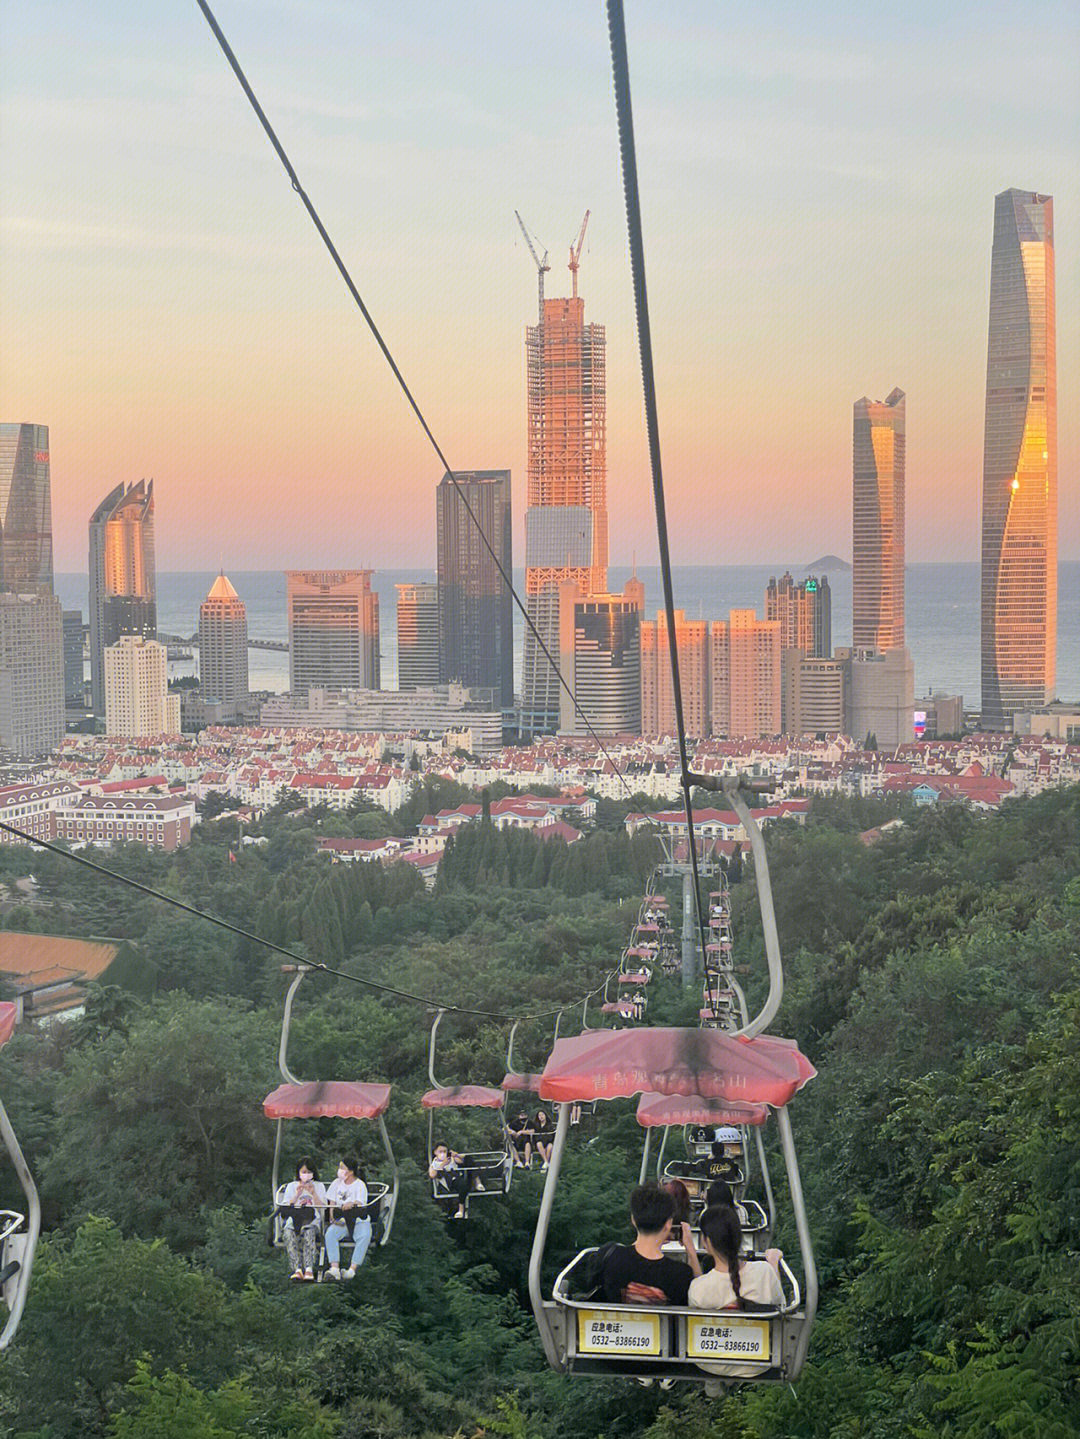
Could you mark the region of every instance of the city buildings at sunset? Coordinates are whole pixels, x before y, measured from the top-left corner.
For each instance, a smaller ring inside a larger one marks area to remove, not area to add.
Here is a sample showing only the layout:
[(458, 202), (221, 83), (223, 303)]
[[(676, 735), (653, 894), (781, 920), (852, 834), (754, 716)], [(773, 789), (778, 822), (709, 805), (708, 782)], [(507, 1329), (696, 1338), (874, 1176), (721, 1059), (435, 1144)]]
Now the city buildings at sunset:
[[(442, 683), (458, 682), (466, 686), (494, 689), (505, 712), (512, 711), (514, 699), (513, 646), (513, 599), (498, 567), (512, 573), (511, 471), (507, 470), (475, 470), (444, 476), (437, 489), (437, 562), (439, 618), (439, 678)], [(482, 542), (481, 533), (491, 547), (492, 554)]]
[(304, 570), (286, 572), (290, 666), (290, 694), (302, 700), (312, 688), (335, 690), (380, 688), (379, 599), (371, 584), (373, 570)]
[(1050, 196), (1010, 188), (996, 197), (991, 267), (982, 500), (981, 721), (983, 729), (1011, 730), (1015, 713), (1040, 708), (1051, 699), (1055, 681), (1057, 630), (1057, 413), (1055, 327), (1053, 201)]
[(35, 594), (0, 593), (0, 750), (22, 760), (43, 757), (59, 746), (64, 734), (64, 691), (62, 613), (61, 601), (51, 593)]
[(852, 645), (857, 650), (888, 650), (904, 646), (905, 486), (905, 393), (896, 387), (883, 403), (861, 398), (854, 405), (853, 450), (853, 504)]
[(180, 696), (169, 693), (166, 647), (156, 641), (133, 635), (124, 635), (104, 649), (105, 713), (105, 733), (110, 736), (133, 738), (181, 733)]
[(712, 734), (719, 737), (747, 737), (778, 734), (780, 729), (781, 665), (779, 621), (759, 619), (753, 609), (730, 610), (728, 621), (713, 620), (710, 627), (710, 675)]
[[(666, 613), (660, 610), (655, 621), (641, 620), (642, 732), (645, 736), (671, 735), (677, 733)], [(708, 623), (704, 620), (688, 621), (683, 610), (676, 610), (674, 615), (684, 721), (687, 734), (701, 738), (710, 733)]]
[(399, 690), (414, 690), (439, 684), (439, 597), (437, 585), (430, 583), (402, 583), (395, 586), (397, 593), (396, 619)]
[[(553, 657), (559, 652), (560, 587), (570, 581), (582, 595), (603, 595), (607, 590), (608, 530), (606, 487), (606, 383), (604, 326), (584, 321), (584, 300), (576, 295), (570, 298), (543, 299), (537, 325), (527, 329), (528, 489), (526, 519), (526, 606), (531, 619)], [(524, 639), (521, 728), (523, 735), (551, 732), (561, 723), (559, 681), (530, 629)]]
[(781, 651), (796, 648), (809, 656), (826, 657), (832, 652), (831, 591), (827, 576), (811, 576), (797, 583), (789, 571), (778, 579), (771, 577), (765, 595), (765, 619), (780, 622)]
[(89, 524), (89, 624), (92, 708), (98, 718), (105, 713), (105, 648), (128, 634), (154, 640), (157, 633), (153, 480), (141, 480), (130, 485), (118, 484), (93, 512)]
[(49, 436), (48, 426), (25, 423), (2, 423), (0, 427), (0, 590), (17, 594), (51, 595), (53, 591), (53, 558)]
[[(582, 593), (577, 581), (568, 578), (560, 587), (560, 642), (556, 651), (562, 676), (596, 734), (639, 734), (641, 730), (641, 650), (640, 629), (643, 589), (639, 581), (629, 580), (622, 595)], [(588, 734), (584, 718), (566, 690), (560, 690), (559, 734), (570, 736)]]
[(222, 571), (214, 582), (199, 610), (199, 673), (201, 697), (205, 702), (217, 702), (230, 711), (247, 700), (249, 691), (248, 658), (248, 635), (246, 606)]

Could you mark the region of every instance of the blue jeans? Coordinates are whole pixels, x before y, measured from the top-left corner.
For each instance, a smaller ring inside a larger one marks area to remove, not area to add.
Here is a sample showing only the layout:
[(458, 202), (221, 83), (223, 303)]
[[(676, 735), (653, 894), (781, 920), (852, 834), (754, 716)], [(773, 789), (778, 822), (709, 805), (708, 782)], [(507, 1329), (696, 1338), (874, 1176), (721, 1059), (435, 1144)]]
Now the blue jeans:
[[(353, 1227), (354, 1243), (350, 1267), (357, 1268), (363, 1264), (372, 1236), (372, 1228), (370, 1219), (357, 1219)], [(325, 1233), (325, 1244), (327, 1256), (332, 1265), (339, 1264), (340, 1242), (348, 1237), (348, 1229), (345, 1221), (337, 1220), (328, 1226)]]

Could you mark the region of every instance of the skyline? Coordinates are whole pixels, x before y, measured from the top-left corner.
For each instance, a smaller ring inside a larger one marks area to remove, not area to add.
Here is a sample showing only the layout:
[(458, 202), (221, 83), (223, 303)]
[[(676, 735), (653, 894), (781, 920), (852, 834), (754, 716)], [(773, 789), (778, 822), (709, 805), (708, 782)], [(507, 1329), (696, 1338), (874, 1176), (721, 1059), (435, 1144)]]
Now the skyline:
[[(631, 15), (629, 37), (673, 562), (680, 565), (800, 560), (849, 551), (850, 405), (901, 380), (908, 397), (909, 560), (977, 559), (993, 197), (1013, 185), (1054, 195), (1057, 222), (1061, 557), (1080, 557), (1080, 181), (1073, 160), (1080, 138), (1074, 71), (1080, 16), (1051, 5), (1035, 28), (1001, 5), (980, 12), (980, 25), (913, 5), (902, 34), (855, 31), (840, 6), (808, 16), (780, 5), (718, 25), (702, 5), (682, 5), (661, 16)], [(161, 569), (383, 566), (435, 561), (434, 491), (442, 475), (195, 10), (123, 7), (92, 19), (73, 6), (50, 4), (5, 19), (3, 114), (9, 162), (2, 236), (8, 342), (0, 370), (4, 420), (51, 427), (56, 569), (84, 569), (87, 518), (114, 484), (155, 478)], [(514, 221), (514, 208), (551, 251), (550, 298), (570, 294), (567, 254), (585, 208), (592, 210), (578, 290), (608, 337), (608, 470), (613, 560), (652, 563), (655, 545), (603, 15), (558, 9), (545, 27), (482, 5), (472, 34), (417, 5), (373, 22), (340, 6), (220, 9), (219, 18), (455, 469), (511, 468), (521, 498), (526, 472), (524, 329), (535, 318), (535, 269)], [(320, 509), (290, 502), (316, 479), (327, 503), (356, 518), (325, 539)], [(513, 543), (524, 554), (520, 498)], [(405, 38), (420, 16), (423, 44)], [(220, 554), (208, 552), (207, 512)], [(50, 67), (32, 61), (49, 43)]]

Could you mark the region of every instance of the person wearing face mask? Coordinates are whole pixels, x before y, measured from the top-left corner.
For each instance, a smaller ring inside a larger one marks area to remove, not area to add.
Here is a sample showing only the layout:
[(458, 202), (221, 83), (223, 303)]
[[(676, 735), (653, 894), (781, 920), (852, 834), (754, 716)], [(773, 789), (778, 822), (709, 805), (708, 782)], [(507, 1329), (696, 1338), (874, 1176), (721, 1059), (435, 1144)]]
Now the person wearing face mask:
[(315, 1281), (314, 1268), (317, 1239), (327, 1204), (326, 1190), (318, 1178), (317, 1171), (309, 1159), (298, 1163), (295, 1180), (286, 1186), (282, 1195), (279, 1211), (284, 1217), (283, 1240), (293, 1271), (290, 1278), (294, 1281)]
[(368, 1192), (355, 1159), (342, 1159), (339, 1164), (336, 1179), (328, 1186), (327, 1195), (332, 1221), (325, 1233), (326, 1252), (329, 1263), (328, 1276), (339, 1281), (342, 1277), (340, 1266), (340, 1245), (342, 1240), (351, 1234), (353, 1245), (350, 1267), (344, 1273), (345, 1280), (354, 1278), (358, 1267), (363, 1264), (372, 1236), (371, 1222), (365, 1212), (368, 1201)]

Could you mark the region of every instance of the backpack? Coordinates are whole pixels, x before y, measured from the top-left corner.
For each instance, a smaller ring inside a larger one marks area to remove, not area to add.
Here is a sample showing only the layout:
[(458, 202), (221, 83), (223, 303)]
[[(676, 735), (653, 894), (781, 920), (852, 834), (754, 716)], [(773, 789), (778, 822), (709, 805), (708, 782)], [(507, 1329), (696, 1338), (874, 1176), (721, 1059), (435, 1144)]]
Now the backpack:
[(584, 1254), (567, 1275), (567, 1290), (570, 1296), (577, 1300), (597, 1298), (601, 1292), (604, 1266), (613, 1251), (619, 1247), (618, 1242), (610, 1241)]

